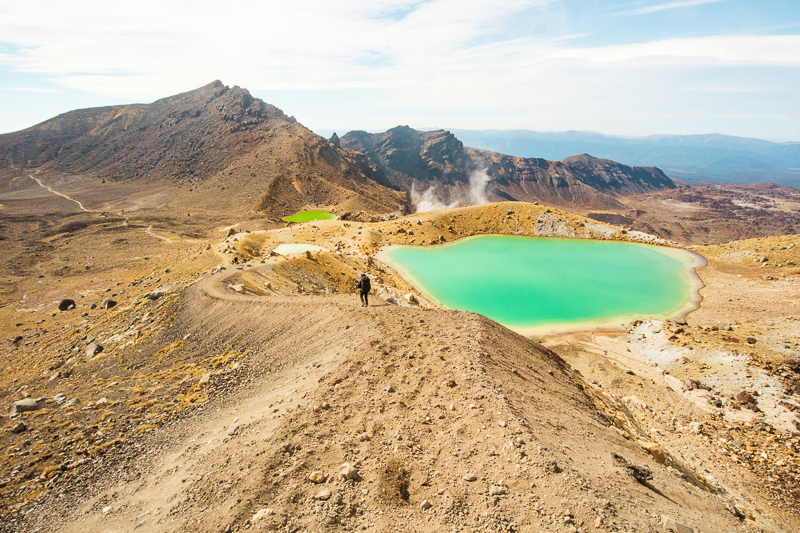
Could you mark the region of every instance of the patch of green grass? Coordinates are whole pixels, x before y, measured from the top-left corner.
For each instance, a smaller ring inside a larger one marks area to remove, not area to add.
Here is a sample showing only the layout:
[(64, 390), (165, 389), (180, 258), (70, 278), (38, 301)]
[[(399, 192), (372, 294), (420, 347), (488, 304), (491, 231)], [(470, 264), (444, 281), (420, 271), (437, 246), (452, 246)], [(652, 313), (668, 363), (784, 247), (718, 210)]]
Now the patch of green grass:
[(325, 211), (315, 211), (303, 211), (290, 216), (284, 217), (283, 220), (287, 222), (293, 222), (300, 223), (318, 220), (324, 220), (337, 219), (337, 216)]

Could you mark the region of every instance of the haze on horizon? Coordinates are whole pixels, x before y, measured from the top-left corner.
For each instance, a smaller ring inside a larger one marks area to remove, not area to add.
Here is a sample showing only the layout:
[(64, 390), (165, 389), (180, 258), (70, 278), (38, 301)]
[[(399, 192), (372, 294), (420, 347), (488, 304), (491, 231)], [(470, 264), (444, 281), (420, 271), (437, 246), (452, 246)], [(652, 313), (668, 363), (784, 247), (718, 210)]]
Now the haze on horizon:
[(67, 3), (47, 1), (0, 4), (0, 132), (17, 131), (72, 109), (127, 103), (144, 103), (205, 85), (215, 79), (247, 88), (253, 95), (279, 107), (313, 130), (384, 130), (403, 123), (419, 128), (438, 126), (466, 129), (590, 130), (615, 135), (718, 133), (780, 141), (800, 141), (800, 3), (790, 0), (759, 3), (743, 0), (650, 0), (610, 2), (591, 0), (511, 0), (499, 3), (486, 0), (378, 0), (227, 2), (124, 1), (114, 3), (86, 0)]

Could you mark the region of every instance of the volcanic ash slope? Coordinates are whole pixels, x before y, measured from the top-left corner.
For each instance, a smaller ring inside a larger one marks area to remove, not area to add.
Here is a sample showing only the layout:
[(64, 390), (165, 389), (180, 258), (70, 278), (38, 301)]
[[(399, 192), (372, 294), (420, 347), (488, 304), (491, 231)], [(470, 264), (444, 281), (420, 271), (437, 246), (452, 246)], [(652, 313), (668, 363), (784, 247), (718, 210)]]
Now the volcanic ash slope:
[(211, 400), (197, 415), (164, 429), (160, 443), (142, 464), (141, 478), (133, 483), (112, 484), (76, 509), (82, 521), (47, 525), (53, 531), (242, 531), (316, 531), (327, 529), (381, 531), (660, 531), (665, 517), (706, 532), (756, 531), (734, 515), (735, 509), (721, 497), (687, 481), (693, 477), (663, 465), (600, 410), (581, 378), (551, 351), (477, 314), (394, 306), (378, 300), (372, 308), (359, 308), (354, 295), (284, 297), (239, 295), (228, 289), (225, 272), (186, 289), (170, 335), (187, 339), (187, 350), (219, 350), (224, 344), (250, 349), (244, 388), (225, 400)]

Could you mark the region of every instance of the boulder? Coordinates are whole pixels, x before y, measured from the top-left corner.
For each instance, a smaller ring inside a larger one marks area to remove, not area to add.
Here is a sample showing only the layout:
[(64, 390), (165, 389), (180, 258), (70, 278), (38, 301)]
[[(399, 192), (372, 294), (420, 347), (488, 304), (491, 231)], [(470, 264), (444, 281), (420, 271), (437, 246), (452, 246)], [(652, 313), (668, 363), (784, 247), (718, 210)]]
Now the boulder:
[(665, 532), (676, 533), (694, 533), (694, 529), (682, 523), (678, 522), (671, 518), (664, 515), (661, 515), (662, 526)]
[(91, 361), (91, 359), (104, 350), (104, 347), (98, 343), (92, 342), (87, 346), (86, 353), (85, 361), (87, 362)]
[(660, 445), (656, 443), (646, 442), (641, 442), (643, 448), (647, 450), (654, 458), (659, 464), (664, 464), (666, 460), (666, 457)]
[(24, 422), (19, 422), (12, 427), (11, 432), (12, 433), (16, 434), (21, 433), (27, 430), (27, 426)]
[(274, 510), (271, 508), (263, 508), (256, 512), (251, 519), (250, 522), (254, 524), (265, 518), (274, 514)]
[(23, 412), (33, 411), (38, 410), (41, 406), (37, 400), (30, 398), (25, 399), (13, 402), (9, 409), (9, 416), (13, 417)]
[(320, 484), (325, 482), (327, 478), (321, 471), (315, 471), (308, 475), (307, 478), (310, 481), (314, 483)]
[(107, 310), (112, 308), (116, 306), (117, 302), (111, 298), (107, 298), (102, 301), (101, 306), (102, 308)]
[(358, 481), (360, 478), (360, 476), (356, 469), (349, 463), (344, 463), (340, 468), (337, 476), (340, 481), (344, 481), (349, 480)]
[(745, 391), (742, 391), (736, 395), (736, 400), (740, 405), (744, 405), (748, 404), (756, 402), (755, 401), (752, 395)]
[(419, 301), (416, 296), (412, 293), (407, 293), (404, 297), (406, 301), (410, 304), (415, 305), (419, 305)]
[(323, 501), (327, 500), (331, 498), (332, 494), (330, 490), (325, 489), (314, 495), (313, 498), (319, 500), (323, 500)]
[(73, 309), (76, 307), (75, 301), (71, 299), (64, 299), (59, 303), (59, 307), (58, 307), (60, 311), (65, 311)]

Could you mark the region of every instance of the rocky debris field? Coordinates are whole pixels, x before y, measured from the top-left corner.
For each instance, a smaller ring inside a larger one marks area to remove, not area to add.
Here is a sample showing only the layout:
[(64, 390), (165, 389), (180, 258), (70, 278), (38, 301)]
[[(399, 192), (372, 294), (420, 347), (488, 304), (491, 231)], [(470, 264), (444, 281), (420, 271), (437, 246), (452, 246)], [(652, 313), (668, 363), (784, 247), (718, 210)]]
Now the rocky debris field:
[[(122, 254), (113, 248), (86, 274), (75, 268), (56, 278), (48, 274), (5, 309), (8, 363), (0, 393), (13, 414), (2, 432), (2, 529), (7, 531), (138, 530), (145, 531), (342, 530), (639, 531), (692, 528), (696, 531), (793, 531), (797, 525), (796, 345), (798, 331), (793, 317), (796, 288), (791, 238), (735, 243), (726, 248), (695, 249), (710, 259), (702, 270), (704, 305), (680, 324), (646, 321), (629, 325), (628, 330), (526, 339), (478, 315), (436, 309), (392, 271), (371, 258), (386, 243), (432, 244), (484, 233), (662, 241), (541, 205), (502, 203), (375, 221), (318, 221), (270, 231), (225, 227), (200, 242), (162, 232), (149, 235), (137, 227), (123, 230), (155, 245), (125, 268)], [(373, 278), (373, 308), (359, 308), (354, 285), (360, 271)], [(280, 243), (314, 243), (328, 250), (275, 258), (269, 252)], [(62, 253), (92, 239), (90, 226), (53, 242)], [(730, 261), (753, 245), (768, 261)]]

